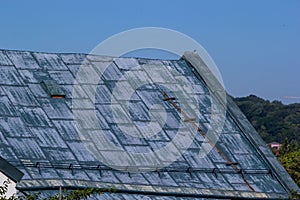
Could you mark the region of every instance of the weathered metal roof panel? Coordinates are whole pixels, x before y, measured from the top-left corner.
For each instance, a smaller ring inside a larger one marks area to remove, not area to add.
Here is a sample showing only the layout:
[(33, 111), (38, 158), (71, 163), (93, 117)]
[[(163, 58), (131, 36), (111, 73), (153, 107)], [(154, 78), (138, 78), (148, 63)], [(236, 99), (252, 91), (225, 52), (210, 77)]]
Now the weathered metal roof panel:
[[(152, 199), (170, 199), (179, 200), (226, 197), (256, 198), (275, 198), (286, 197), (289, 191), (281, 181), (289, 179), (288, 185), (294, 188), (294, 184), (269, 151), (256, 133), (250, 137), (249, 133), (255, 131), (229, 98), (229, 110), (225, 117), (224, 126), (214, 129), (221, 134), (216, 146), (204, 157), (199, 156), (201, 149), (211, 148), (211, 144), (199, 133), (198, 127), (206, 132), (214, 128), (214, 123), (220, 123), (225, 103), (219, 101), (217, 87), (208, 88), (207, 81), (216, 81), (203, 66), (201, 74), (185, 60), (171, 61), (154, 60), (135, 58), (117, 58), (78, 54), (51, 54), (0, 50), (0, 156), (9, 162), (25, 174), (18, 184), (19, 189), (26, 191), (44, 188), (43, 193), (47, 196), (47, 188), (60, 187), (110, 187), (114, 185), (119, 192), (115, 194), (106, 193), (92, 198), (97, 199), (143, 199), (148, 197)], [(40, 83), (45, 80), (53, 81), (64, 91), (65, 99), (53, 99)], [(126, 163), (144, 168), (143, 164), (148, 162), (153, 165), (149, 172), (131, 172)], [(146, 156), (147, 152), (156, 152), (170, 144), (174, 152), (165, 151), (154, 159)], [(189, 117), (199, 117), (199, 125), (195, 126), (192, 118), (185, 120), (183, 112), (179, 112), (176, 106), (182, 109), (190, 109)], [(171, 99), (179, 94), (184, 98), (180, 101), (175, 98), (173, 106), (162, 92), (167, 93)], [(123, 172), (105, 164), (113, 160), (116, 165), (128, 170)], [(161, 168), (154, 168), (155, 164), (159, 165), (169, 161), (174, 161), (168, 166)], [(172, 160), (179, 152), (181, 156), (176, 161)], [(75, 121), (74, 112), (78, 113), (80, 118)], [(119, 154), (123, 148), (128, 154)], [(173, 141), (178, 136), (182, 137), (180, 141)], [(141, 154), (134, 158), (130, 153)], [(129, 191), (132, 194), (125, 194), (119, 191)], [(185, 145), (190, 142), (189, 147), (185, 150)], [(218, 102), (213, 107), (212, 102)], [(84, 66), (85, 70), (79, 69)]]

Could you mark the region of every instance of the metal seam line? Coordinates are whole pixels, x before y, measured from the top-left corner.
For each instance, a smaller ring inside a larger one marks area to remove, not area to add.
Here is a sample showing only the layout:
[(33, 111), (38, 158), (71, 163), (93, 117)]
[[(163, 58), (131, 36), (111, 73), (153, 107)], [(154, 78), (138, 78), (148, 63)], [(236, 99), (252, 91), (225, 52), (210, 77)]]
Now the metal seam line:
[(241, 169), (239, 169), (236, 165), (237, 163), (232, 162), (223, 152), (220, 147), (219, 148), (217, 144), (214, 144), (207, 134), (201, 129), (198, 127), (196, 123), (192, 120), (191, 119), (193, 118), (188, 117), (186, 113), (174, 102), (175, 98), (173, 97), (169, 97), (166, 92), (162, 91), (162, 96), (163, 94), (164, 98), (163, 100), (168, 102), (184, 117), (184, 121), (192, 124), (197, 130), (197, 132), (199, 132), (217, 151), (227, 163), (229, 165), (238, 173), (236, 174), (240, 174), (241, 177), (248, 187), (254, 192), (255, 192), (255, 190), (246, 179), (242, 173), (241, 174)]

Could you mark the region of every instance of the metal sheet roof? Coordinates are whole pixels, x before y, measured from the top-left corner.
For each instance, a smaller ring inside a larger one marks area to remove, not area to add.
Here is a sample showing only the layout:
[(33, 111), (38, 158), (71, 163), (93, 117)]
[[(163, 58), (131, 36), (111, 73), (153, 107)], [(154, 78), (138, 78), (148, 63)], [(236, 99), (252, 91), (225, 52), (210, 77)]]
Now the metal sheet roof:
[[(176, 106), (186, 110), (190, 110), (189, 114), (199, 119), (199, 129), (206, 131), (212, 129), (212, 123), (218, 122), (218, 119), (212, 119), (212, 112), (218, 117), (218, 111), (225, 108), (222, 101), (218, 100), (217, 90), (208, 86), (207, 82), (214, 81), (213, 76), (206, 71), (198, 71), (193, 68), (198, 57), (188, 53), (181, 60), (153, 60), (137, 58), (117, 58), (79, 54), (55, 54), (0, 50), (0, 156), (23, 173), (23, 178), (16, 185), (22, 191), (43, 190), (47, 195), (47, 189), (60, 186), (67, 187), (116, 187), (118, 193), (101, 195), (93, 198), (100, 199), (141, 199), (147, 194), (153, 199), (199, 199), (211, 197), (266, 198), (286, 198), (290, 190), (298, 188), (276, 159), (244, 116), (230, 99), (226, 103), (226, 113), (224, 126), (219, 130), (213, 130), (220, 135), (215, 147), (204, 157), (199, 156), (200, 149), (210, 145), (191, 123), (193, 119), (183, 120), (183, 115)], [(63, 92), (66, 98), (53, 99), (40, 83), (45, 80), (53, 80)], [(143, 154), (156, 151), (168, 145), (173, 145), (171, 152), (166, 151), (164, 156), (160, 155), (153, 159)], [(153, 163), (149, 172), (133, 172), (123, 163), (130, 163), (138, 168), (143, 168), (145, 163)], [(181, 156), (176, 161), (165, 167), (153, 168), (175, 157), (179, 152)], [(170, 97), (183, 96), (181, 102), (167, 100), (162, 91)], [(123, 150), (140, 155), (134, 158), (127, 154), (119, 154)], [(81, 119), (75, 119), (74, 110), (80, 113)], [(114, 159), (115, 167), (105, 165)], [(212, 98), (216, 99), (217, 105), (212, 106)], [(186, 151), (181, 150), (192, 140)], [(189, 107), (197, 104), (198, 111)], [(186, 85), (183, 79), (187, 80), (190, 86)], [(98, 79), (96, 84), (89, 82)], [(173, 143), (175, 137), (181, 138)], [(91, 117), (96, 112), (96, 119)], [(89, 70), (80, 71), (84, 67)], [(115, 148), (108, 144), (113, 143)]]

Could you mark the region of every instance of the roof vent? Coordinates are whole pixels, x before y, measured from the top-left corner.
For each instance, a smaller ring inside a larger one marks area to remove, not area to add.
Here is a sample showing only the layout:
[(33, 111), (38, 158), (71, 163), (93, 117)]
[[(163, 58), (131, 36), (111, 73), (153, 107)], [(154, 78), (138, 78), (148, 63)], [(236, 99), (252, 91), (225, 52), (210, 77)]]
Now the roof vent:
[(44, 89), (51, 97), (52, 98), (65, 98), (65, 94), (61, 87), (58, 85), (56, 81), (52, 80), (43, 80), (41, 83), (41, 84)]

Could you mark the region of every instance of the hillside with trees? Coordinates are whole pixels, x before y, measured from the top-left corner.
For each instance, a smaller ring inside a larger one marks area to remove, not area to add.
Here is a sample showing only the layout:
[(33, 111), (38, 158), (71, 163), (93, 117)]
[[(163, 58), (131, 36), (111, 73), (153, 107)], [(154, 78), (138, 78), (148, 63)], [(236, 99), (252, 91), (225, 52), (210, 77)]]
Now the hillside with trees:
[(291, 104), (287, 105), (283, 104), (279, 101), (268, 101), (253, 95), (251, 95), (246, 97), (234, 98), (234, 100), (239, 107), (254, 127), (257, 130), (267, 144), (268, 143), (275, 142), (284, 143), (286, 137), (290, 143), (293, 141), (299, 144), (300, 142), (300, 103)]
[[(300, 103), (285, 105), (278, 101), (268, 101), (253, 95), (246, 97), (234, 98), (234, 100), (239, 107), (258, 132), (262, 137), (266, 143), (277, 142), (281, 143), (282, 145), (278, 159), (298, 185), (300, 188)], [(297, 195), (290, 199), (300, 199), (300, 195)]]
[(285, 168), (290, 175), (298, 185), (300, 187), (300, 151), (299, 147), (298, 150), (294, 149), (292, 149), (286, 152), (282, 152), (282, 151), (286, 150), (288, 146), (286, 146), (282, 148), (280, 156), (279, 155), (279, 160), (281, 163)]

